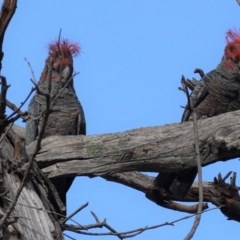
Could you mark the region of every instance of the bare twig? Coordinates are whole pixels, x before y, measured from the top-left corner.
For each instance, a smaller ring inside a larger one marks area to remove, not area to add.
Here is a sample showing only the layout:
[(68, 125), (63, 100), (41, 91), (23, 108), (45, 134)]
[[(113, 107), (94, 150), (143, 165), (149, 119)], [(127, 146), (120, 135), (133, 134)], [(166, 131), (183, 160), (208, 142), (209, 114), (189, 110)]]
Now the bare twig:
[(107, 223), (106, 219), (105, 219), (101, 222), (97, 216), (92, 210), (91, 213), (95, 220), (97, 224), (104, 224), (102, 225), (112, 233), (116, 234), (116, 236), (120, 238), (121, 239), (122, 239), (118, 234), (118, 232)]
[(84, 204), (78, 208), (72, 213), (68, 216), (66, 217), (62, 223), (65, 223), (75, 215), (88, 206), (88, 202)]
[(57, 41), (59, 52), (61, 52), (60, 49), (60, 45), (59, 47), (61, 40), (62, 29), (60, 28), (58, 36), (58, 41)]
[(35, 90), (35, 88), (32, 88), (31, 90), (25, 99), (20, 105), (18, 108), (15, 104), (14, 104), (7, 100), (6, 101), (7, 106), (12, 110), (15, 111), (6, 118), (11, 122), (14, 122), (10, 119), (14, 118), (14, 115), (17, 114), (24, 120), (27, 120), (28, 119), (27, 114), (22, 112), (21, 109), (30, 97)]
[(27, 63), (31, 73), (32, 77), (32, 82), (33, 80), (36, 85), (37, 83), (33, 69), (30, 62), (26, 59), (28, 58), (24, 58), (24, 59)]
[(77, 239), (72, 237), (65, 233), (63, 233), (64, 236), (72, 240), (77, 240)]
[[(149, 226), (142, 227), (128, 231), (120, 232), (118, 232), (111, 227), (107, 224), (106, 220), (100, 221), (99, 220), (95, 214), (94, 213), (94, 217), (96, 221), (96, 224), (85, 225), (84, 227), (85, 229), (100, 228), (104, 227), (108, 229), (109, 231), (110, 232), (99, 233), (95, 233), (87, 231), (82, 231), (82, 227), (69, 225), (66, 225), (66, 230), (85, 235), (96, 236), (115, 236), (121, 239), (125, 239), (127, 238), (134, 237), (146, 231), (166, 226), (173, 226), (177, 223), (195, 216), (195, 214), (189, 215), (186, 216), (175, 220), (171, 222), (167, 222), (160, 224)], [(203, 211), (201, 214), (221, 208), (222, 206), (218, 207), (217, 207)]]
[(199, 225), (201, 219), (201, 215), (203, 203), (203, 194), (202, 177), (202, 173), (201, 158), (199, 144), (198, 127), (197, 116), (195, 111), (193, 111), (193, 120), (194, 138), (196, 154), (196, 159), (198, 174), (198, 180), (199, 198), (199, 202), (196, 216), (193, 224), (192, 227), (187, 235), (184, 239), (186, 240), (190, 240), (193, 236), (195, 234), (196, 230)]
[[(225, 175), (226, 176), (221, 179), (225, 182), (227, 179), (228, 177), (229, 179), (229, 177), (232, 173), (232, 171), (229, 172)], [(220, 174), (220, 173), (219, 172), (219, 174)]]

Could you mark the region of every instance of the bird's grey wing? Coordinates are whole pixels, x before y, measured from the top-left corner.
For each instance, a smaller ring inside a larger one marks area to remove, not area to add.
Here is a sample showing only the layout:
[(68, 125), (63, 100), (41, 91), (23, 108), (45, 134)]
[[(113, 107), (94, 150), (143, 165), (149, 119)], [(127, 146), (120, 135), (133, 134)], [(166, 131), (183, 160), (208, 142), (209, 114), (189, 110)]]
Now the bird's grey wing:
[(86, 124), (85, 115), (82, 107), (80, 103), (78, 104), (80, 104), (79, 108), (79, 112), (77, 122), (77, 134), (84, 135), (86, 135)]

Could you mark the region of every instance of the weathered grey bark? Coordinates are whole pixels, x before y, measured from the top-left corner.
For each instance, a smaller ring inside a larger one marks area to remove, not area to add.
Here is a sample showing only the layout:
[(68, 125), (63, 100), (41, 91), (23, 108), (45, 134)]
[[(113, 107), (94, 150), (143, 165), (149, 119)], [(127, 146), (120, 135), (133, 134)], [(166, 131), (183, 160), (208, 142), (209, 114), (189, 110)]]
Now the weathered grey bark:
[[(14, 225), (18, 230), (14, 233), (22, 237), (20, 239), (37, 239), (41, 240), (48, 239), (54, 239), (52, 232), (54, 232), (54, 225), (48, 214), (47, 209), (43, 205), (42, 201), (36, 192), (31, 182), (29, 182), (23, 189), (19, 198), (18, 202), (13, 211), (9, 220), (16, 217), (16, 222)], [(4, 171), (4, 182), (9, 192), (7, 196), (9, 200), (12, 199), (15, 193), (19, 187), (21, 183), (21, 179), (20, 179), (14, 174), (9, 174)], [(2, 234), (3, 239), (6, 239), (6, 232)], [(10, 233), (13, 235), (13, 232)]]
[[(36, 239), (41, 240), (50, 239), (62, 239), (62, 230), (58, 222), (58, 218), (55, 214), (56, 211), (48, 198), (47, 186), (45, 184), (39, 173), (35, 174), (34, 168), (28, 181), (22, 191), (13, 211), (5, 224), (1, 225), (0, 232), (0, 239)], [(14, 197), (17, 190), (21, 184), (24, 172), (21, 168), (22, 161), (25, 161), (23, 151), (24, 144), (23, 133), (22, 129), (18, 127), (13, 127), (1, 141), (0, 146), (1, 171), (0, 182), (0, 216), (2, 217), (6, 212)], [(13, 224), (9, 224), (12, 220)]]
[[(42, 147), (36, 158), (43, 171), (50, 177), (55, 177), (65, 175), (84, 175), (93, 176), (132, 171), (165, 172), (178, 171), (195, 166), (195, 151), (193, 137), (192, 122), (185, 122), (178, 124), (173, 124), (157, 127), (140, 128), (120, 133), (88, 136), (56, 136), (47, 138), (42, 141)], [(199, 121), (199, 137), (202, 161), (203, 166), (219, 161), (225, 161), (240, 156), (240, 144), (239, 140), (240, 132), (240, 111), (228, 113), (215, 117), (204, 119)], [(27, 151), (31, 153), (33, 145)]]

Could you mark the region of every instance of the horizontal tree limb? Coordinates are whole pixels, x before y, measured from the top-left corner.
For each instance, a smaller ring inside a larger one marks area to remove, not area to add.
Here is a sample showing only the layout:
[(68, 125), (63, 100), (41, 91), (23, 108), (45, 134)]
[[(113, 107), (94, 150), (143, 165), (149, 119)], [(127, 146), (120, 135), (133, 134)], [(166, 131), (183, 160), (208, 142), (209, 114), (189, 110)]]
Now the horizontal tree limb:
[[(36, 159), (43, 171), (50, 177), (54, 177), (66, 175), (78, 176), (83, 175), (94, 176), (133, 171), (161, 172), (175, 172), (196, 166), (194, 141), (192, 121), (183, 123), (163, 125), (165, 126), (141, 128), (127, 131), (120, 133), (85, 136), (52, 136), (47, 138), (42, 141), (41, 149)], [(217, 161), (225, 161), (240, 156), (240, 143), (239, 139), (240, 133), (240, 111), (236, 111), (210, 118), (199, 120), (199, 137), (202, 167)], [(33, 143), (27, 149), (30, 155), (33, 148)]]

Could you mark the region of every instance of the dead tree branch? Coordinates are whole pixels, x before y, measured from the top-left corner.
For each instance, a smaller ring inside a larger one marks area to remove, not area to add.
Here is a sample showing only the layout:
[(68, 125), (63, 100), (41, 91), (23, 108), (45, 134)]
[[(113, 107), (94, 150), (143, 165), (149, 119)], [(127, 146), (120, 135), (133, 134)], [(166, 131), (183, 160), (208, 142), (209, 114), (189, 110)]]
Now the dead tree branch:
[(9, 23), (11, 20), (12, 16), (13, 16), (17, 6), (17, 1), (15, 0), (5, 0), (2, 5), (1, 11), (0, 14), (0, 71), (2, 67), (2, 63), (3, 56), (4, 54), (2, 49), (4, 37), (5, 33)]
[[(81, 175), (93, 176), (106, 175), (112, 173), (116, 173), (134, 171), (145, 171), (158, 172), (159, 170), (167, 172), (175, 172), (196, 166), (195, 158), (196, 154), (194, 144), (194, 139), (191, 122), (183, 122), (185, 123), (173, 124), (157, 127), (152, 127), (136, 129), (120, 133), (88, 136), (53, 136), (42, 140), (41, 149), (35, 159), (49, 177), (55, 177), (65, 175), (70, 175), (74, 176)], [(240, 144), (238, 138), (240, 134), (239, 123), (240, 125), (240, 111), (235, 111), (199, 121), (199, 138), (202, 167), (220, 161), (226, 161), (240, 156)], [(27, 148), (30, 155), (35, 144), (34, 143)]]
[[(146, 231), (159, 228), (166, 226), (173, 226), (177, 223), (193, 217), (196, 215), (194, 214), (188, 215), (170, 222), (165, 222), (160, 224), (149, 226), (142, 227), (135, 229), (129, 231), (119, 232), (114, 229), (107, 223), (105, 219), (102, 221), (99, 220), (95, 213), (91, 213), (96, 221), (96, 223), (83, 226), (67, 225), (66, 224), (66, 229), (70, 231), (84, 235), (95, 236), (115, 236), (119, 238), (120, 239), (125, 239), (134, 237)], [(93, 229), (94, 228), (105, 228), (109, 231), (107, 232), (100, 232), (102, 233), (86, 231), (87, 230)], [(211, 211), (218, 209), (219, 208), (213, 208), (202, 212), (201, 214), (206, 212)]]

